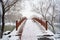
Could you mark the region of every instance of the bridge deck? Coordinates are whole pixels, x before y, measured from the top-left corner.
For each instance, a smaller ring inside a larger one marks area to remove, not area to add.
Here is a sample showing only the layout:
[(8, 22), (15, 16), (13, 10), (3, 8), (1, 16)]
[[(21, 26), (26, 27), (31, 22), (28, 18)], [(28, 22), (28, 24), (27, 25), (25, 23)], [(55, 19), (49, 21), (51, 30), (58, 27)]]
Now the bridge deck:
[[(21, 40), (37, 40), (38, 36), (41, 35), (45, 35), (45, 34), (49, 35), (53, 35), (53, 33), (49, 30), (46, 31), (43, 27), (39, 27), (39, 25), (38, 25), (34, 22), (32, 21), (34, 20), (27, 20), (24, 26), (23, 32), (21, 38)], [(41, 26), (41, 25), (40, 24), (40, 26)]]

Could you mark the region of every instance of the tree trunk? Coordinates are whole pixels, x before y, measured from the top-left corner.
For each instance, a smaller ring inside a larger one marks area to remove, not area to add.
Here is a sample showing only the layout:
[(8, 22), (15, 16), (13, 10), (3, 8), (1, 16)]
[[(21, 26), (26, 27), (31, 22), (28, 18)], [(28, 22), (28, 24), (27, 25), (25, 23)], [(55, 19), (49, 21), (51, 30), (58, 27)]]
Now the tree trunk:
[(52, 15), (52, 19), (51, 23), (53, 30), (54, 35), (55, 34), (54, 23), (54, 19)]
[(4, 24), (5, 26), (4, 19), (5, 11), (3, 1), (1, 0), (2, 10), (2, 23), (1, 34), (1, 38), (2, 38), (4, 30)]

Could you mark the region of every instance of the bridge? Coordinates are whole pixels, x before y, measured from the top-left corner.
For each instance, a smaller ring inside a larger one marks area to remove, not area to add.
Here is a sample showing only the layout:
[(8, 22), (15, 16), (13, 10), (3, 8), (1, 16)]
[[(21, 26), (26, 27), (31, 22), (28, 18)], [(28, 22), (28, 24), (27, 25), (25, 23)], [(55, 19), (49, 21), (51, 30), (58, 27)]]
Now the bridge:
[[(28, 19), (25, 17), (23, 18), (21, 19), (23, 20), (17, 21), (16, 22), (16, 26), (17, 36), (19, 36), (19, 39), (22, 40), (37, 40), (37, 38), (39, 38), (41, 36), (53, 36), (54, 34), (48, 29), (48, 25), (46, 20), (44, 20), (37, 18), (33, 17), (32, 19)], [(48, 39), (47, 38), (47, 40), (48, 40)]]
[(32, 19), (26, 19), (28, 18), (24, 17), (19, 21), (17, 19), (16, 23), (16, 27), (9, 35), (5, 36), (3, 36), (2, 40), (6, 40), (4, 39), (9, 40), (55, 40), (53, 32), (51, 32), (48, 28), (48, 26), (47, 21), (36, 17), (30, 18)]

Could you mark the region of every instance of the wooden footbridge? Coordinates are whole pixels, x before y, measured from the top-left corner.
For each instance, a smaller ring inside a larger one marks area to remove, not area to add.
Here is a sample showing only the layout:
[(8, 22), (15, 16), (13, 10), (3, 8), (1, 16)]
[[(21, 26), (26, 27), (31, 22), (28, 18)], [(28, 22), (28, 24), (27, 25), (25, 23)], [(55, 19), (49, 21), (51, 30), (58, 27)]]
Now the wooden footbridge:
[[(22, 38), (22, 35), (25, 27), (26, 22), (28, 20), (26, 17), (23, 18), (20, 21), (16, 21), (16, 32), (17, 30), (20, 30), (18, 31), (18, 36), (19, 36), (20, 40), (23, 40), (21, 39)], [(43, 28), (45, 28), (45, 30), (48, 30), (48, 25), (47, 25), (47, 21), (46, 20), (42, 20), (43, 19), (35, 18), (34, 16), (31, 20), (37, 23), (39, 23), (39, 25), (42, 25)], [(30, 25), (28, 22), (29, 25), (28, 26)], [(21, 24), (22, 24), (22, 27)], [(23, 24), (22, 24), (23, 23)], [(31, 27), (31, 26), (30, 26)], [(38, 26), (37, 26), (38, 27)], [(27, 34), (27, 33), (26, 34)]]

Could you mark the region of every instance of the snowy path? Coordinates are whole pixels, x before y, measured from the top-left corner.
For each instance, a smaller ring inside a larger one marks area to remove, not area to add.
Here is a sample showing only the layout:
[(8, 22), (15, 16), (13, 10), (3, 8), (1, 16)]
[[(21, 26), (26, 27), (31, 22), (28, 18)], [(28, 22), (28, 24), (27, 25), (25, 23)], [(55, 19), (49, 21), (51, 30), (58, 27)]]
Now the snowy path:
[[(40, 30), (44, 28), (42, 28), (40, 29), (38, 25), (34, 22), (31, 20), (27, 20), (25, 24), (24, 29), (22, 36), (22, 40), (37, 40), (38, 37), (36, 36), (43, 34), (43, 32), (45, 30)], [(53, 33), (48, 30), (50, 34), (54, 34)]]
[(39, 32), (42, 33), (40, 29), (39, 31), (39, 29), (35, 23), (33, 22), (31, 21), (33, 20), (27, 20), (27, 21), (24, 27), (25, 27), (23, 32), (22, 39), (23, 40), (37, 40), (36, 36), (37, 38), (37, 34), (39, 34)]
[[(33, 22), (33, 20), (29, 19), (26, 22), (24, 26), (23, 33), (22, 34), (21, 40), (37, 40), (38, 36), (40, 36), (40, 35), (49, 34), (49, 35), (54, 35), (50, 30), (48, 30), (47, 31), (45, 29), (41, 27), (41, 25), (39, 26), (39, 25), (37, 25), (37, 23)], [(16, 29), (13, 30), (10, 35), (12, 35), (10, 38), (8, 38), (9, 35), (6, 36), (6, 38), (4, 37), (2, 40), (20, 40), (19, 38), (19, 36), (13, 36), (18, 34), (18, 32), (20, 28), (23, 25), (19, 26), (18, 30), (16, 31)], [(23, 23), (22, 24), (23, 24)], [(43, 32), (44, 32), (44, 33)], [(5, 39), (4, 38), (5, 38)]]

